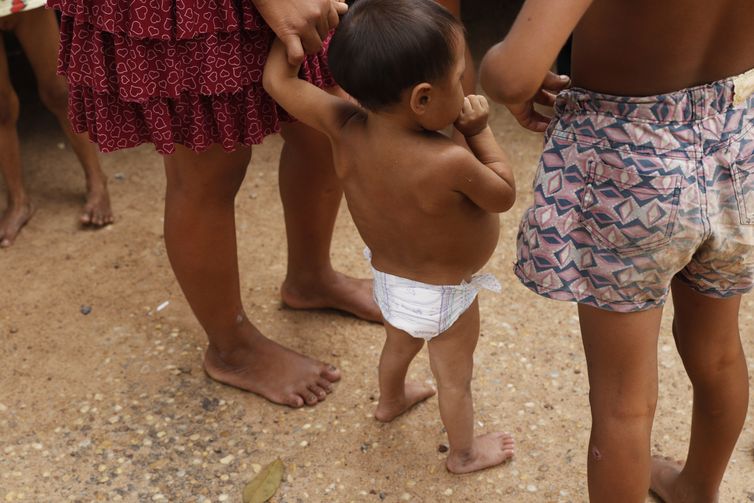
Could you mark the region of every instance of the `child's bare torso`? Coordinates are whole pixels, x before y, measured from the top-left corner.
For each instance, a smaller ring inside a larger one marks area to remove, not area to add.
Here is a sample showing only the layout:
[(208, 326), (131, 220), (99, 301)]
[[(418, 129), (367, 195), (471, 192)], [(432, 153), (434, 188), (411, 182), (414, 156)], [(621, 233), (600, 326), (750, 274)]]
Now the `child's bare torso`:
[(499, 229), (499, 215), (485, 212), (463, 195), (450, 189), (449, 174), (454, 167), (443, 163), (443, 153), (458, 146), (440, 133), (397, 130), (374, 127), (368, 123), (366, 114), (352, 119), (344, 129), (342, 140), (334, 145), (336, 170), (343, 186), (348, 206), (359, 232), (372, 253), (372, 264), (377, 270), (431, 284), (458, 284), (482, 268), (494, 251), (498, 241)]
[(699, 85), (742, 73), (754, 66), (754, 0), (595, 0), (574, 31), (572, 69), (574, 85), (592, 90), (611, 94), (633, 96), (652, 95)]

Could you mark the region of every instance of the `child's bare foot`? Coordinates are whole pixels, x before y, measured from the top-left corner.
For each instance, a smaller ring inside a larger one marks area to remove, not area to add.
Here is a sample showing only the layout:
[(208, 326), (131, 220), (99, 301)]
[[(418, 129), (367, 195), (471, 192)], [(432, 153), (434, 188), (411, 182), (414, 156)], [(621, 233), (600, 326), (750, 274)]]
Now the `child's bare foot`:
[(20, 231), (32, 217), (34, 212), (34, 208), (31, 202), (27, 202), (19, 204), (13, 204), (8, 206), (0, 218), (0, 248), (5, 248), (11, 246), (14, 242)]
[(373, 298), (371, 280), (353, 278), (332, 270), (327, 276), (310, 283), (297, 282), (287, 277), (281, 288), (281, 295), (284, 305), (294, 309), (334, 309), (346, 312), (364, 320), (382, 323), (382, 317), (380, 311)]
[(436, 394), (436, 390), (431, 386), (427, 384), (416, 382), (405, 382), (404, 396), (397, 400), (386, 401), (381, 396), (373, 417), (379, 421), (384, 422), (389, 422), (405, 412), (418, 403), (427, 399)]
[(471, 450), (465, 453), (454, 452), (451, 445), (451, 451), (446, 462), (446, 466), (449, 471), (453, 473), (460, 474), (476, 471), (498, 465), (512, 458), (514, 454), (515, 443), (511, 435), (500, 432), (496, 432), (479, 436), (475, 438)]
[(332, 384), (340, 379), (340, 371), (331, 366), (288, 349), (255, 332), (253, 336), (239, 342), (239, 347), (232, 352), (221, 354), (218, 349), (210, 345), (205, 354), (204, 369), (210, 377), (222, 383), (255, 393), (273, 402), (296, 408), (305, 405), (313, 405), (325, 399), (326, 395), (332, 391)]
[(701, 497), (697, 494), (693, 495), (691, 491), (685, 490), (681, 486), (679, 480), (679, 476), (683, 467), (683, 463), (679, 461), (666, 457), (653, 456), (652, 460), (650, 490), (659, 500), (665, 503), (674, 503), (684, 501), (697, 501), (714, 502), (718, 501), (718, 495), (705, 495)]
[(86, 226), (101, 227), (112, 224), (114, 220), (111, 208), (106, 182), (102, 181), (103, 182), (91, 183), (87, 191), (87, 199), (80, 220), (81, 224)]
[(650, 491), (656, 495), (660, 500), (666, 503), (670, 503), (674, 501), (673, 496), (677, 478), (683, 466), (681, 462), (666, 457), (652, 456)]

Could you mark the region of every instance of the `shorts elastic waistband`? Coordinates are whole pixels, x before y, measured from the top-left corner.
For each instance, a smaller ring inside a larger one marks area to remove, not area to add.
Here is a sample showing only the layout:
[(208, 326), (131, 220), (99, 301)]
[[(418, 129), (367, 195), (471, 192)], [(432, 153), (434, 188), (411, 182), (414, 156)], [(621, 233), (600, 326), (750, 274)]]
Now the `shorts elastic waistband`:
[(635, 97), (617, 96), (599, 93), (580, 88), (573, 88), (565, 90), (558, 95), (555, 106), (556, 113), (560, 115), (571, 112), (584, 112), (603, 113), (632, 120), (641, 120), (651, 122), (689, 122), (722, 113), (735, 106), (754, 105), (754, 68), (740, 75), (678, 91), (653, 96)]

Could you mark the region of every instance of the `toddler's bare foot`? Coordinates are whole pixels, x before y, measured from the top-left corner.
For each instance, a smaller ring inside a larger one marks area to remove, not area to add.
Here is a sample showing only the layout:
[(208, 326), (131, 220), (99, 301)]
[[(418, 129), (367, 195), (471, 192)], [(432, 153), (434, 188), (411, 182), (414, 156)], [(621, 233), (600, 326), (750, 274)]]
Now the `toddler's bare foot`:
[(397, 400), (386, 401), (381, 396), (379, 402), (373, 417), (382, 422), (389, 422), (405, 412), (418, 403), (436, 394), (436, 390), (431, 386), (427, 384), (415, 382), (406, 382), (405, 387), (404, 396)]
[(461, 474), (480, 470), (498, 465), (512, 458), (514, 454), (515, 442), (510, 434), (499, 432), (495, 432), (476, 437), (470, 451), (462, 453), (453, 450), (451, 445), (451, 451), (446, 462), (447, 469), (452, 473)]
[(340, 371), (334, 367), (292, 351), (266, 338), (256, 331), (253, 335), (242, 340), (234, 351), (221, 354), (218, 349), (210, 345), (205, 354), (204, 369), (210, 377), (222, 383), (255, 393), (273, 402), (296, 408), (305, 405), (314, 405), (325, 399), (326, 395), (332, 391), (332, 384), (340, 379)]
[(114, 220), (111, 208), (106, 182), (91, 183), (87, 193), (87, 199), (80, 220), (81, 224), (86, 226), (101, 227), (111, 224)]
[(34, 212), (34, 208), (30, 201), (19, 204), (10, 204), (0, 218), (0, 248), (5, 248), (11, 246), (14, 242), (20, 231), (23, 227), (31, 218)]
[(373, 298), (371, 280), (353, 278), (332, 270), (330, 273), (314, 281), (302, 282), (287, 278), (281, 288), (281, 295), (284, 305), (294, 309), (334, 309), (346, 312), (364, 320), (382, 323), (382, 317), (380, 311)]

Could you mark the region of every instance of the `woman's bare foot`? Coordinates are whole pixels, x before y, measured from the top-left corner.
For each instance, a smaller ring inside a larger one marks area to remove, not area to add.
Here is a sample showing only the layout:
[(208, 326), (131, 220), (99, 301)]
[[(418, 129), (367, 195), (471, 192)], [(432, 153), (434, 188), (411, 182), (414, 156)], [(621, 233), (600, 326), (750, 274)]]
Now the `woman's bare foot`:
[(374, 414), (374, 416), (378, 421), (385, 422), (389, 422), (407, 411), (412, 407), (436, 394), (436, 390), (431, 386), (427, 384), (416, 382), (405, 382), (404, 396), (396, 400), (387, 401), (381, 396)]
[(314, 405), (325, 399), (326, 395), (332, 391), (332, 384), (340, 379), (340, 371), (334, 367), (292, 351), (270, 340), (257, 332), (252, 336), (239, 343), (239, 347), (233, 351), (222, 353), (215, 347), (210, 345), (205, 354), (204, 369), (211, 378), (222, 383), (255, 393), (273, 402), (296, 408), (306, 405)]
[(661, 501), (665, 503), (672, 503), (676, 501), (677, 491), (677, 481), (683, 466), (682, 462), (666, 457), (652, 456), (650, 491)]
[(85, 226), (102, 227), (113, 223), (114, 220), (110, 203), (106, 182), (104, 181), (88, 184), (87, 197), (80, 220), (81, 224)]
[(287, 306), (294, 309), (333, 309), (346, 312), (364, 320), (382, 323), (382, 317), (380, 311), (373, 298), (371, 280), (353, 278), (332, 270), (331, 272), (315, 281), (299, 282), (287, 277), (281, 288), (281, 295), (283, 303)]
[(34, 207), (30, 201), (18, 204), (10, 204), (0, 218), (0, 248), (10, 247), (14, 242), (20, 231), (32, 217), (34, 212)]
[(495, 432), (475, 437), (472, 447), (468, 452), (462, 453), (453, 450), (452, 445), (450, 453), (446, 462), (446, 466), (449, 471), (456, 474), (462, 474), (480, 470), (498, 465), (512, 458), (514, 454), (515, 443), (511, 435), (501, 432)]

